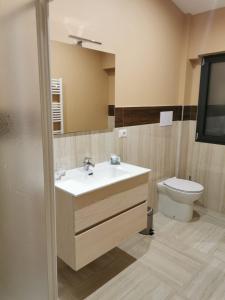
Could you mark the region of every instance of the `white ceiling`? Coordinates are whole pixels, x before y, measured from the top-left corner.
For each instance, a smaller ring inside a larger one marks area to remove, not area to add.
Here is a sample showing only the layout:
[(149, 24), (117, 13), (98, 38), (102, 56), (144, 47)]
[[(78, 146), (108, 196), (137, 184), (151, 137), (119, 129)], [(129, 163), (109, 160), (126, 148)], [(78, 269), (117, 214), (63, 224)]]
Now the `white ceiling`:
[(185, 13), (196, 14), (207, 11), (223, 7), (225, 7), (225, 0), (172, 0), (176, 5), (178, 7)]

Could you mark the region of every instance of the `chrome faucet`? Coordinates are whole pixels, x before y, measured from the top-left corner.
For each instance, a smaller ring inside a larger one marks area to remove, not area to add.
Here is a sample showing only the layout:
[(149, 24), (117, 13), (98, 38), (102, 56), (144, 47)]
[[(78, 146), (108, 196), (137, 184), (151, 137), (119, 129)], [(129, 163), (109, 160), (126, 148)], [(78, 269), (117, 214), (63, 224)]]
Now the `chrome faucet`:
[(88, 172), (89, 172), (93, 173), (94, 172), (90, 170), (90, 167), (95, 167), (95, 163), (93, 162), (92, 158), (88, 157), (85, 157), (83, 163), (84, 169)]

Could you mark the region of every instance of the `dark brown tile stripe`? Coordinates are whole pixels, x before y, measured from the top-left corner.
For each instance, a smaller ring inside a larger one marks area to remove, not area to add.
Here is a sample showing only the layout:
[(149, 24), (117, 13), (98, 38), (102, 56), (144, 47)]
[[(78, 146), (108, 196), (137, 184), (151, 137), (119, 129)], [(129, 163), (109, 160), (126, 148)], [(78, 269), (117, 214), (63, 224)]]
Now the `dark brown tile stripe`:
[(160, 112), (163, 111), (173, 111), (173, 121), (176, 121), (181, 120), (182, 112), (182, 106), (158, 106), (156, 107), (116, 107), (115, 110), (115, 123), (116, 127), (131, 126), (148, 124), (159, 123), (160, 119)]
[(197, 118), (197, 106), (195, 105), (196, 106), (192, 106), (186, 105), (188, 106), (184, 106), (183, 113), (183, 119), (184, 121), (189, 120), (196, 120)]
[(115, 116), (115, 105), (108, 105), (108, 116)]
[(117, 108), (116, 106), (115, 111), (115, 127), (123, 127), (124, 125), (124, 119), (123, 121), (124, 116), (123, 112), (124, 112), (123, 108)]

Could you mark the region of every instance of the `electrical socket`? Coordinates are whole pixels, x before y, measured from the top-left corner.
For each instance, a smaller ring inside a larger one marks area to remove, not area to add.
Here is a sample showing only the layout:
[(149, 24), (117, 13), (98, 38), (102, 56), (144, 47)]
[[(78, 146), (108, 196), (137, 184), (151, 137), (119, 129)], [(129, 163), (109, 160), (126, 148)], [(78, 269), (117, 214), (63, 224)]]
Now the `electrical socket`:
[(119, 129), (119, 138), (126, 138), (127, 136), (127, 129)]

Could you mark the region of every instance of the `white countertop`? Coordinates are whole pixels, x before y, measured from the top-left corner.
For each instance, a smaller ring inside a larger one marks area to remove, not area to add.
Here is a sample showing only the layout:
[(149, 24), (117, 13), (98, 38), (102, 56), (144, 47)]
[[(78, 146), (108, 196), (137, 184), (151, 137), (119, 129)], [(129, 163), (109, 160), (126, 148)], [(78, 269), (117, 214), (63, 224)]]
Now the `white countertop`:
[(78, 168), (66, 171), (66, 175), (62, 177), (62, 179), (55, 181), (55, 186), (60, 189), (76, 197), (107, 186), (141, 175), (149, 173), (152, 170), (125, 163), (121, 163), (120, 165), (112, 165), (108, 162), (98, 163), (93, 169), (93, 175), (89, 175), (87, 171), (84, 170), (84, 168)]

